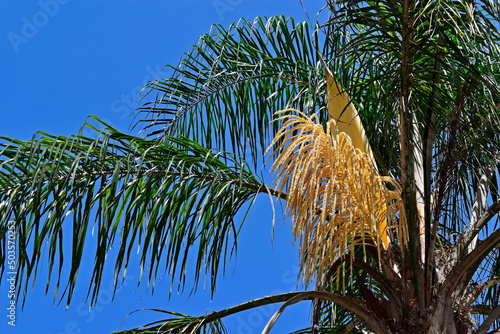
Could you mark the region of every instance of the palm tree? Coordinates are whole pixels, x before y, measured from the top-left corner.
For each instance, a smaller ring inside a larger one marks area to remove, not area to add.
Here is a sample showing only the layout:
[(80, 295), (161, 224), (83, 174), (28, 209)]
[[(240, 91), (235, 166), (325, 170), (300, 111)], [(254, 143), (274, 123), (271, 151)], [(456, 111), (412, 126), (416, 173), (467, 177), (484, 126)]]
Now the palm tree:
[[(42, 133), (29, 142), (2, 137), (0, 168), (0, 217), (3, 237), (0, 256), (5, 270), (9, 232), (15, 230), (19, 251), (17, 265), (19, 291), (26, 291), (29, 280), (34, 280), (45, 251), (50, 266), (48, 284), (55, 276), (69, 304), (75, 287), (89, 225), (95, 224), (97, 244), (89, 293), (94, 303), (98, 295), (106, 256), (112, 244), (119, 248), (115, 260), (115, 285), (126, 275), (132, 249), (139, 247), (141, 271), (148, 267), (147, 283), (154, 283), (158, 272), (165, 270), (180, 289), (184, 286), (188, 255), (196, 258), (194, 285), (204, 276), (209, 281), (212, 293), (221, 268), (233, 254), (243, 218), (259, 194), (284, 202), (300, 245), (301, 271), (310, 289), (266, 297), (202, 316), (166, 312), (169, 318), (126, 332), (133, 333), (224, 333), (223, 317), (269, 303), (283, 303), (263, 331), (267, 333), (287, 306), (303, 300), (313, 300), (312, 325), (299, 333), (477, 333), (498, 332), (500, 269), (498, 215), (500, 204), (498, 187), (500, 140), (500, 71), (499, 42), (500, 5), (492, 0), (382, 0), (378, 1), (330, 0), (317, 17), (328, 16), (311, 29), (307, 23), (276, 17), (237, 22), (226, 29), (217, 25), (183, 56), (172, 77), (151, 82), (145, 87), (146, 97), (155, 96), (136, 113), (142, 136), (129, 136), (105, 124), (102, 131), (87, 123), (83, 126), (98, 133), (97, 140), (83, 136), (59, 137)], [(61, 277), (63, 242), (72, 244), (69, 278)], [(274, 186), (257, 173), (269, 158), (278, 172)], [(67, 227), (63, 225), (69, 215), (73, 218)]]

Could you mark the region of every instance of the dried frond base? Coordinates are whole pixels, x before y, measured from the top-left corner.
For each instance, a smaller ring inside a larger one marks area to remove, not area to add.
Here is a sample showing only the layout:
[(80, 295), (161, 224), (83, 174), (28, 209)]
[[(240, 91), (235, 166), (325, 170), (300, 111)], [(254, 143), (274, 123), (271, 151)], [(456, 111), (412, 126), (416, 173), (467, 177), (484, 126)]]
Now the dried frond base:
[[(280, 144), (273, 153), (276, 159), (273, 165), (273, 171), (278, 171), (275, 184), (281, 193), (285, 187), (289, 195), (286, 201), (286, 214), (292, 218), (292, 226), (295, 238), (300, 240), (300, 253), (306, 284), (309, 284), (318, 272), (317, 284), (321, 284), (319, 279), (335, 261), (344, 257), (349, 253), (353, 254), (355, 246), (374, 245), (378, 249), (387, 248), (389, 236), (403, 242), (407, 237), (401, 204), (400, 187), (397, 181), (389, 177), (382, 177), (365, 153), (353, 147), (350, 137), (343, 132), (338, 134), (334, 119), (329, 121), (325, 132), (316, 115), (308, 117), (296, 110), (284, 110), (277, 114), (288, 113), (278, 118), (284, 122), (270, 147)], [(396, 191), (388, 190), (387, 183), (392, 184)]]

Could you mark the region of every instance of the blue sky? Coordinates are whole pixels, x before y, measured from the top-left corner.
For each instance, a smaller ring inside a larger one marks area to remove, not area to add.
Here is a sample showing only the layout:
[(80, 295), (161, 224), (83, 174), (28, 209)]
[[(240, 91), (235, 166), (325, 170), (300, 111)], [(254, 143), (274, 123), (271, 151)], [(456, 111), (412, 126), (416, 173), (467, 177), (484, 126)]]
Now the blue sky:
[[(30, 139), (37, 130), (59, 135), (76, 134), (88, 115), (95, 115), (122, 131), (128, 131), (132, 121), (131, 114), (140, 103), (133, 101), (144, 83), (157, 77), (166, 64), (176, 65), (181, 57), (212, 24), (217, 23), (227, 26), (242, 17), (252, 19), (258, 16), (286, 15), (302, 21), (307, 19), (299, 0), (286, 1), (270, 0), (142, 0), (98, 1), (54, 0), (6, 2), (0, 25), (0, 86), (1, 108), (0, 135), (20, 139)], [(236, 261), (232, 261), (224, 278), (219, 280), (215, 297), (211, 300), (209, 293), (200, 287), (196, 294), (189, 296), (191, 285), (187, 286), (185, 293), (168, 298), (170, 285), (169, 276), (157, 282), (154, 294), (143, 284), (137, 287), (138, 271), (131, 271), (125, 283), (111, 302), (112, 283), (112, 262), (108, 267), (97, 306), (90, 310), (86, 295), (93, 258), (88, 251), (72, 303), (66, 311), (64, 302), (58, 306), (53, 301), (53, 289), (44, 297), (46, 278), (42, 272), (27, 296), (24, 309), (17, 305), (15, 327), (7, 325), (8, 288), (7, 275), (0, 281), (0, 333), (27, 333), (32, 332), (48, 334), (108, 333), (117, 330), (130, 312), (143, 308), (158, 308), (193, 315), (199, 315), (211, 310), (216, 311), (242, 302), (276, 293), (296, 290), (298, 250), (292, 247), (289, 223), (281, 224), (281, 217), (278, 213), (274, 243), (271, 234), (272, 213), (268, 198), (259, 199), (241, 233)], [(269, 306), (228, 318), (225, 322), (230, 333), (259, 333), (278, 306)], [(273, 332), (278, 333), (300, 329), (309, 323), (309, 302), (288, 308)], [(159, 319), (159, 315), (149, 312), (138, 312), (126, 319), (121, 329), (129, 328)], [(316, 12), (325, 4), (323, 0), (304, 1), (310, 17), (314, 20)]]

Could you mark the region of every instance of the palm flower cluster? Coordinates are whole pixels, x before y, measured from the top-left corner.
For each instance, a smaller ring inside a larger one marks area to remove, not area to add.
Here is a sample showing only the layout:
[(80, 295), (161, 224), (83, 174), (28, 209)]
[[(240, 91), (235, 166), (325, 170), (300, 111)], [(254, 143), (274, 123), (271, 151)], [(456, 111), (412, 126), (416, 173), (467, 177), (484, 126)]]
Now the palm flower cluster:
[(277, 145), (273, 153), (276, 157), (272, 171), (277, 171), (276, 184), (280, 192), (287, 187), (286, 214), (292, 218), (292, 224), (295, 240), (300, 239), (300, 253), (305, 282), (309, 284), (318, 272), (317, 285), (321, 284), (321, 273), (325, 273), (335, 261), (353, 253), (356, 246), (362, 246), (366, 256), (366, 245), (376, 246), (379, 251), (388, 247), (388, 238), (396, 237), (401, 243), (407, 238), (403, 214), (401, 208), (400, 186), (394, 178), (381, 176), (367, 154), (354, 146), (349, 135), (338, 131), (336, 122), (333, 118), (326, 123), (326, 132), (314, 113), (310, 118), (297, 110), (285, 110), (278, 113), (283, 115), (277, 119), (284, 122), (274, 139), (272, 145)]

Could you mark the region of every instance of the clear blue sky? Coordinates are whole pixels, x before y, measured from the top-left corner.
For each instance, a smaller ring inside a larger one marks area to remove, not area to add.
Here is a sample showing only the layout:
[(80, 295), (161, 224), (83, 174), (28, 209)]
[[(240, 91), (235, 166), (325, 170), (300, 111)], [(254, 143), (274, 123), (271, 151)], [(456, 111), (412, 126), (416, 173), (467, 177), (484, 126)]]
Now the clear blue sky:
[[(130, 115), (139, 104), (133, 101), (142, 85), (157, 76), (165, 64), (178, 64), (182, 53), (188, 51), (200, 35), (209, 31), (211, 24), (218, 23), (227, 26), (242, 17), (252, 19), (258, 16), (286, 15), (302, 21), (307, 19), (299, 0), (280, 1), (276, 0), (135, 0), (80, 1), (72, 0), (26, 0), (5, 3), (0, 25), (0, 94), (1, 102), (0, 135), (21, 139), (29, 139), (37, 130), (60, 135), (75, 134), (88, 116), (94, 114), (122, 131), (128, 131), (131, 120)], [(107, 333), (118, 330), (122, 322), (130, 312), (142, 308), (159, 308), (197, 316), (211, 310), (218, 310), (255, 298), (296, 289), (298, 250), (292, 247), (289, 221), (283, 225), (278, 211), (274, 243), (271, 238), (271, 209), (268, 199), (263, 197), (257, 203), (241, 234), (236, 262), (232, 262), (224, 278), (220, 277), (214, 299), (201, 286), (196, 294), (189, 297), (190, 284), (183, 295), (174, 294), (169, 301), (169, 276), (157, 282), (154, 296), (144, 283), (137, 288), (138, 272), (130, 272), (125, 286), (119, 289), (114, 301), (110, 300), (113, 262), (109, 264), (97, 306), (89, 311), (86, 296), (90, 271), (93, 261), (92, 252), (88, 252), (72, 302), (66, 311), (64, 302), (58, 306), (53, 302), (53, 289), (44, 297), (46, 277), (42, 271), (34, 287), (29, 293), (23, 311), (18, 304), (15, 329), (7, 324), (7, 277), (3, 277), (0, 283), (0, 333), (37, 333), (50, 334)], [(229, 333), (247, 334), (260, 332), (277, 307), (270, 306), (228, 318), (226, 322)], [(309, 323), (309, 302), (290, 307), (279, 321), (273, 333), (284, 333), (302, 328)], [(129, 328), (159, 319), (159, 314), (140, 312), (128, 317), (122, 328)], [(306, 0), (305, 6), (312, 20), (324, 4), (323, 0)]]

